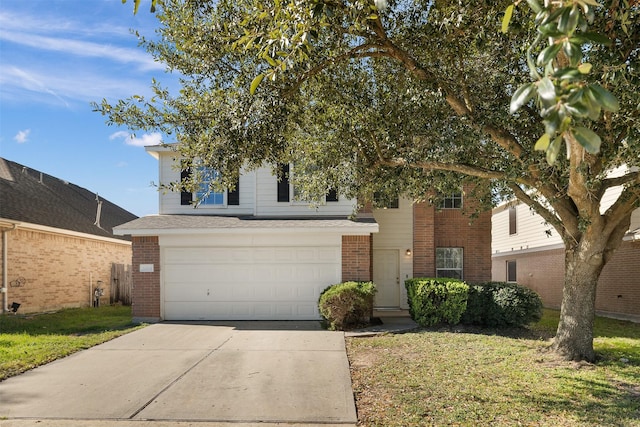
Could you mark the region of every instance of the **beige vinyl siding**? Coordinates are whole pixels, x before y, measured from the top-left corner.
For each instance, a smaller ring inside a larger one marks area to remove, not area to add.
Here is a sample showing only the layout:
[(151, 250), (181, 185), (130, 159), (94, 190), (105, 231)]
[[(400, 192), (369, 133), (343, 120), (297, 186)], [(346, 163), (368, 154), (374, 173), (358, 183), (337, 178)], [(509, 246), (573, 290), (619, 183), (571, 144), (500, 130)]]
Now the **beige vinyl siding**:
[(312, 206), (307, 203), (294, 201), (286, 202), (277, 202), (277, 178), (272, 172), (272, 168), (267, 166), (258, 169), (255, 176), (257, 192), (256, 203), (256, 216), (305, 216), (309, 215), (318, 216), (348, 216), (353, 213), (356, 202), (343, 196), (339, 196), (338, 202), (328, 202), (318, 206)]
[[(516, 209), (516, 233), (512, 235), (509, 234), (509, 204), (495, 209), (492, 218), (492, 255), (503, 254), (516, 251), (531, 250), (558, 245), (562, 245), (562, 240), (554, 228), (550, 224), (545, 224), (543, 218), (532, 211), (525, 204), (517, 204)], [(545, 233), (547, 229), (550, 234)]]
[(378, 233), (373, 234), (373, 251), (380, 250), (399, 250), (399, 266), (401, 297), (400, 299), (401, 307), (408, 308), (406, 290), (404, 286), (404, 281), (409, 278), (413, 278), (413, 255), (406, 255), (406, 250), (411, 249), (413, 253), (413, 205), (410, 199), (400, 198), (397, 210), (393, 208), (385, 209), (375, 209), (373, 215), (380, 228)]

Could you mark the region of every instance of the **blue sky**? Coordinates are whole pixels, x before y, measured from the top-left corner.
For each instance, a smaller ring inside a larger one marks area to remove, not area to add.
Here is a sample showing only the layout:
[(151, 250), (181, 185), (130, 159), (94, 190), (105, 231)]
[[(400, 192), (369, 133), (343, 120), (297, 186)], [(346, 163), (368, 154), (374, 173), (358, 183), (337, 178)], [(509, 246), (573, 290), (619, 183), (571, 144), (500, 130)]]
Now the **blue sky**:
[(113, 101), (136, 94), (149, 95), (152, 77), (163, 83), (176, 82), (176, 77), (165, 73), (165, 67), (153, 59), (138, 43), (136, 36), (131, 34), (130, 28), (152, 38), (159, 23), (149, 11), (150, 0), (143, 0), (137, 15), (133, 15), (133, 0), (123, 5), (121, 0), (0, 0), (0, 156), (81, 186), (139, 216), (157, 213), (158, 192), (150, 183), (158, 179), (157, 161), (145, 152), (143, 146), (160, 143), (160, 134), (138, 133), (132, 138), (126, 128), (107, 126), (104, 117), (91, 110), (90, 101), (100, 102), (104, 98)]

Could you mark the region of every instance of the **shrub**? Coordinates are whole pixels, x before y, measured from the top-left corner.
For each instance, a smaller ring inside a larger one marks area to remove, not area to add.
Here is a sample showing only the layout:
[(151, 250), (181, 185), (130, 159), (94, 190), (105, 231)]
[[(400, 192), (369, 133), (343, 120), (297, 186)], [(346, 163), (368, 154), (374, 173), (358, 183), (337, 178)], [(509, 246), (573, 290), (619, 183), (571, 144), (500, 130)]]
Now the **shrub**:
[(413, 278), (405, 281), (405, 286), (407, 290), (409, 307), (410, 314), (413, 320), (421, 326), (432, 326), (439, 323), (457, 324), (466, 309), (468, 290), (467, 284), (457, 279), (439, 278)]
[(542, 302), (538, 294), (528, 288), (513, 283), (497, 282), (487, 282), (469, 285), (469, 296), (466, 310), (462, 317), (462, 323), (493, 327), (516, 326), (523, 326), (541, 319), (542, 313)]
[(375, 283), (370, 282), (345, 282), (329, 286), (321, 294), (319, 300), (319, 311), (328, 324), (330, 330), (342, 330), (368, 324), (373, 310), (374, 298), (376, 291)]

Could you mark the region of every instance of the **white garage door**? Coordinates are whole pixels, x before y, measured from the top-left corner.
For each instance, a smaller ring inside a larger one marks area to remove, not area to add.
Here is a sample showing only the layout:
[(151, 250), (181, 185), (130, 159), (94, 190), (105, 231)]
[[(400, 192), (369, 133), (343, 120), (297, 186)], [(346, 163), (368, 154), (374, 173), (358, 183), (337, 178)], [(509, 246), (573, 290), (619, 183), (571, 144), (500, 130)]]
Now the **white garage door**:
[(163, 248), (163, 294), (164, 316), (165, 320), (306, 320), (319, 319), (317, 304), (319, 294), (329, 285), (340, 282), (341, 273), (341, 248), (337, 246), (306, 247), (223, 247)]

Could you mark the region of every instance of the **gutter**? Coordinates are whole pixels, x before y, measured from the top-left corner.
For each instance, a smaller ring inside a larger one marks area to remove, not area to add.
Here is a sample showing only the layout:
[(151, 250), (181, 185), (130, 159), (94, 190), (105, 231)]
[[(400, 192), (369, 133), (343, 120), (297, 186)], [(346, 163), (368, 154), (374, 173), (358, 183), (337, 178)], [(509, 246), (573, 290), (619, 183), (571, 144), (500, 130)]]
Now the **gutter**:
[(12, 223), (11, 228), (3, 228), (2, 231), (2, 288), (0, 288), (0, 292), (3, 296), (2, 308), (0, 313), (5, 314), (8, 310), (8, 233), (18, 228), (18, 223)]

